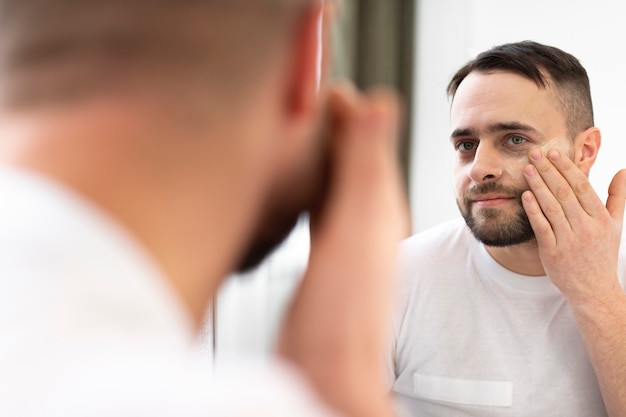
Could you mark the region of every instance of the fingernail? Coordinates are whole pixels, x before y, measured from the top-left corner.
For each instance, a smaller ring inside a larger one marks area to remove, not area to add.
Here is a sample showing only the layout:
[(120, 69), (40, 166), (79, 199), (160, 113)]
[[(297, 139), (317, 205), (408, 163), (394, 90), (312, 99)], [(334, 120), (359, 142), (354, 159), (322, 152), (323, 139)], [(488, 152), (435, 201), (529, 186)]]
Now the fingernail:
[(533, 149), (535, 150), (531, 150), (529, 156), (531, 160), (539, 161), (542, 157), (542, 153), (541, 150), (537, 149)]
[(549, 151), (548, 156), (552, 161), (556, 161), (560, 159), (560, 152), (557, 150), (554, 149)]
[(529, 165), (525, 167), (524, 171), (527, 176), (531, 177), (535, 175), (536, 174), (536, 170), (534, 166), (530, 165)]

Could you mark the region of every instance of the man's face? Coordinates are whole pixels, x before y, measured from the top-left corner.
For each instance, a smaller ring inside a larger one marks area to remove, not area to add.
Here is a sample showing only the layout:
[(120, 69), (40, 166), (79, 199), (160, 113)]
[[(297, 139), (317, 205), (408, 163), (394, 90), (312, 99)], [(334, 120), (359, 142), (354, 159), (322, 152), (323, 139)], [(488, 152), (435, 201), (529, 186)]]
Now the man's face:
[(457, 203), (462, 214), (474, 235), (487, 246), (503, 247), (523, 243), (534, 239), (534, 234), (521, 203), (521, 195), (528, 187), (521, 170), (529, 163), (527, 155), (532, 147), (558, 148), (567, 155), (572, 155), (572, 143), (567, 132), (564, 114), (554, 90), (549, 86), (542, 90), (532, 81), (514, 73), (498, 71), (491, 73), (472, 72), (459, 86), (451, 107), (451, 142), (456, 153), (455, 168), (455, 186)]

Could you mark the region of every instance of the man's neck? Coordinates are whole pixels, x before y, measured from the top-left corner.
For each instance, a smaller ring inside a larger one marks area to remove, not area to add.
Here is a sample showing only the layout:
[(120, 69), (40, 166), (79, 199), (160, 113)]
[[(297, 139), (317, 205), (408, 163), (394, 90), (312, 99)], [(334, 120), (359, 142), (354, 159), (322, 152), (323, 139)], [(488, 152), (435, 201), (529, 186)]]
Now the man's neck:
[(530, 276), (544, 276), (545, 272), (540, 259), (536, 240), (517, 245), (504, 247), (494, 247), (486, 246), (488, 253), (500, 264), (507, 269), (519, 274)]

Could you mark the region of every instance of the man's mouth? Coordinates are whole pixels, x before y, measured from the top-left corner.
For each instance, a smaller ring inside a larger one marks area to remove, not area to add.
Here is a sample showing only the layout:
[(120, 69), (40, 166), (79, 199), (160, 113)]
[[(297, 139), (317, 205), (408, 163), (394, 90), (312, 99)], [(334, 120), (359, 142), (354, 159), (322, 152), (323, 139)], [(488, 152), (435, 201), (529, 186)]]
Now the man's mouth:
[(514, 196), (507, 195), (501, 194), (484, 194), (472, 198), (472, 203), (477, 206), (483, 208), (490, 208), (499, 206), (508, 203), (508, 202), (516, 200)]

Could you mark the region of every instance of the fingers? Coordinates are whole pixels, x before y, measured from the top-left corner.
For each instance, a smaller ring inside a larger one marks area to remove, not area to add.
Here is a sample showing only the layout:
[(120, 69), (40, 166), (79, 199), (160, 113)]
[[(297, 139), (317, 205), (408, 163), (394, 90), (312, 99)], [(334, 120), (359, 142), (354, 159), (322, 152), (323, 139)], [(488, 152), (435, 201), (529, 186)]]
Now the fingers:
[[(334, 111), (334, 141), (337, 146), (337, 152), (342, 153), (338, 156), (346, 159), (346, 163), (365, 163), (369, 160), (378, 160), (381, 155), (377, 153), (383, 151), (385, 158), (397, 148), (399, 116), (399, 104), (395, 94), (385, 90), (374, 91), (367, 95), (360, 94), (351, 85), (345, 85), (334, 90), (330, 96), (331, 111)], [(347, 167), (352, 169), (352, 164)]]
[(622, 224), (624, 214), (626, 199), (626, 170), (621, 170), (614, 177), (609, 187), (608, 196), (606, 207), (612, 218)]
[(389, 176), (397, 162), (395, 152), (397, 147), (398, 117), (398, 103), (394, 94), (384, 91), (373, 93), (366, 95), (360, 92), (349, 82), (334, 86), (329, 92), (327, 109), (325, 134), (328, 144), (327, 188), (323, 202), (311, 213), (313, 238), (317, 234), (321, 222), (335, 211), (336, 205), (355, 204), (362, 204), (366, 194), (374, 196), (377, 192), (377, 184), (392, 181)]
[(550, 150), (544, 155), (540, 149), (533, 149), (529, 154), (529, 159), (532, 164), (525, 168), (524, 174), (530, 188), (531, 192), (524, 195), (523, 202), (524, 206), (539, 242), (552, 243), (580, 229), (586, 229), (591, 218), (609, 220), (609, 216), (621, 225), (625, 210), (626, 198), (626, 170), (620, 171), (614, 178), (609, 189), (609, 197), (605, 206), (593, 189), (586, 175), (576, 166), (574, 162), (555, 149)]
[(589, 217), (605, 216), (606, 208), (595, 192), (585, 174), (576, 166), (572, 160), (563, 155), (560, 151), (553, 149), (544, 154), (538, 149), (534, 149), (529, 154), (530, 161), (534, 166), (527, 166), (524, 172), (529, 185), (549, 222), (557, 233), (572, 230), (588, 221)]
[(538, 239), (543, 235), (548, 239), (547, 224), (551, 228), (550, 233), (571, 233), (571, 226), (565, 211), (575, 212), (576, 199), (566, 182), (551, 163), (545, 157), (539, 149), (530, 152), (529, 159), (534, 165), (527, 166), (524, 170), (524, 175), (532, 193), (523, 200), (523, 204), (532, 211), (527, 213)]
[[(373, 216), (393, 209), (390, 205), (396, 204), (402, 193), (400, 169), (397, 154), (400, 108), (396, 95), (386, 90), (374, 91), (366, 95), (359, 93), (349, 85), (336, 88), (330, 95), (331, 118), (333, 126), (331, 130), (331, 168), (332, 174), (330, 194), (324, 212), (329, 215), (341, 215), (344, 221), (352, 222), (348, 218), (355, 219), (355, 212), (365, 217), (370, 211)], [(396, 219), (388, 219), (388, 226), (392, 226)]]
[(530, 191), (526, 191), (522, 197), (522, 202), (525, 212), (526, 212), (536, 237), (538, 244), (543, 247), (554, 247), (556, 244), (556, 237), (550, 223), (545, 216), (534, 194)]

